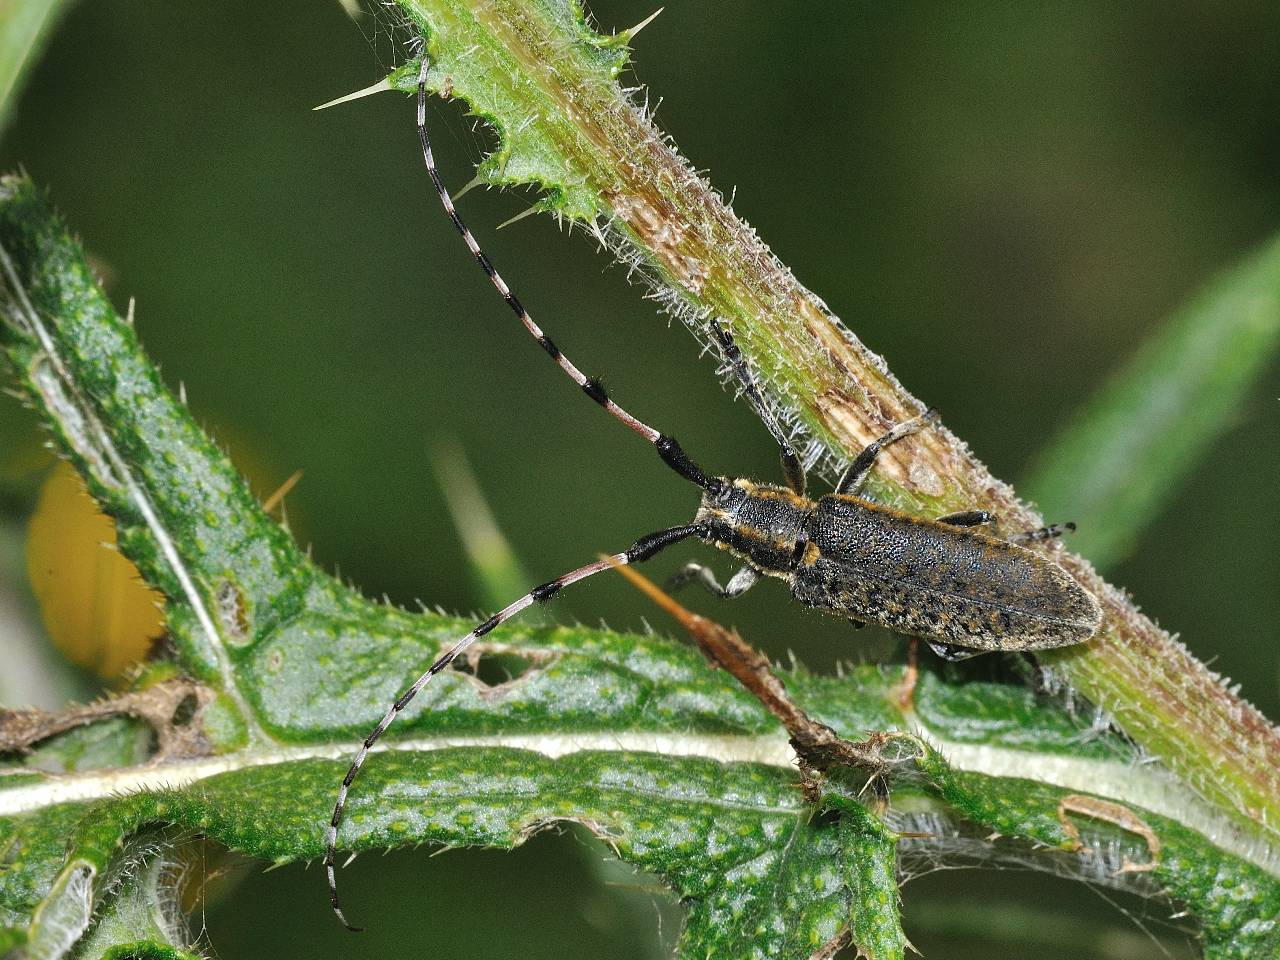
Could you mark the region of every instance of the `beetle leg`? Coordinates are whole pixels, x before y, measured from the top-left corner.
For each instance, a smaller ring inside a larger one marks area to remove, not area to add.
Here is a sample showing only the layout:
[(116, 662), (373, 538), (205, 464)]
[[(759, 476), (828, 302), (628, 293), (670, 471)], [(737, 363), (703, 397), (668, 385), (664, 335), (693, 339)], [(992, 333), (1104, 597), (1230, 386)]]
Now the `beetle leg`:
[(1038, 542), (1059, 537), (1065, 533), (1075, 531), (1076, 525), (1072, 522), (1054, 524), (1033, 530), (1020, 533), (1009, 538), (1010, 542), (1017, 543)]
[(982, 525), (994, 522), (996, 518), (991, 512), (974, 510), (950, 514), (937, 518), (937, 522), (959, 527), (966, 527)]
[(961, 662), (980, 655), (987, 651), (976, 650), (933, 641), (926, 641), (935, 654), (945, 661), (952, 662)]
[(697, 563), (689, 563), (667, 581), (667, 590), (674, 590), (690, 582), (696, 581), (712, 594), (727, 599), (734, 599), (740, 596), (753, 586), (759, 578), (759, 574), (751, 567), (745, 566), (737, 571), (724, 587), (719, 584), (711, 568)]
[(884, 435), (867, 446), (850, 464), (836, 485), (835, 493), (839, 495), (856, 494), (875, 461), (882, 448), (898, 440), (915, 433), (936, 420), (938, 415), (937, 411), (932, 408), (921, 416), (899, 424)]
[(782, 469), (787, 486), (799, 496), (805, 496), (806, 478), (804, 468), (799, 456), (785, 435), (776, 418), (766, 406), (750, 367), (730, 334), (716, 318), (711, 318), (709, 325), (710, 329), (720, 346), (722, 356), (741, 386), (742, 393), (765, 427), (778, 445)]
[(786, 484), (797, 496), (804, 497), (806, 492), (807, 481), (803, 465), (794, 450), (784, 438), (780, 443), (780, 460)]

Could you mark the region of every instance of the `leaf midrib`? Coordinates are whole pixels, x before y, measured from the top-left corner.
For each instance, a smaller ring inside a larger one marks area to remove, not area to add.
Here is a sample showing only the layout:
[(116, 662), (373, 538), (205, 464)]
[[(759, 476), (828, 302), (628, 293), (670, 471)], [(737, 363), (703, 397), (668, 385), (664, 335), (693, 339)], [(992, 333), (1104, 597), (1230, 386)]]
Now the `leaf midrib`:
[[(1253, 844), (1213, 807), (1159, 767), (1141, 768), (1128, 761), (1086, 758), (993, 745), (950, 741), (916, 720), (910, 730), (929, 741), (957, 771), (1001, 778), (1031, 779), (1057, 788), (1108, 797), (1168, 818), (1210, 839), (1219, 849), (1280, 878), (1280, 859), (1270, 847)], [(704, 734), (666, 734), (658, 732), (601, 731), (578, 734), (507, 734), (439, 736), (396, 739), (378, 745), (374, 753), (424, 753), (457, 747), (523, 749), (556, 759), (578, 753), (646, 753), (727, 763), (754, 763), (794, 770), (795, 755), (782, 730), (762, 735)], [(170, 761), (141, 767), (52, 776), (5, 789), (0, 773), (0, 817), (32, 813), (56, 804), (95, 801), (146, 790), (179, 789), (226, 772), (316, 759), (331, 760), (349, 759), (359, 745), (354, 742), (294, 745), (248, 750), (198, 760)], [(726, 802), (724, 809), (743, 808)], [(742, 809), (766, 810), (750, 805)]]

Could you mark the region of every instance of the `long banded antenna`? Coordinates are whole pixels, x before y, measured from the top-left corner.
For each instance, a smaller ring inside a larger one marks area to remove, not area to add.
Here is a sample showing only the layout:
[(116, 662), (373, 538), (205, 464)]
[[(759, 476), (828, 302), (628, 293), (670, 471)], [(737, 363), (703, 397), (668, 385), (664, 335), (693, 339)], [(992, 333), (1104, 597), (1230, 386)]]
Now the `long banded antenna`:
[(637, 418), (610, 399), (602, 383), (597, 379), (588, 377), (571, 361), (560, 350), (535, 322), (482, 250), (472, 233), (460, 216), (442, 180), (435, 162), (426, 125), (427, 79), (429, 71), (429, 60), (424, 50), (421, 61), (417, 87), (417, 127), (424, 162), (441, 204), (452, 223), (463, 239), (474, 258), (508, 306), (535, 340), (580, 389), (616, 419), (654, 445), (662, 460), (684, 478), (707, 490), (717, 484), (715, 478), (709, 477), (691, 461), (674, 438), (661, 433)]
[(797, 495), (804, 496), (806, 491), (806, 478), (803, 463), (774, 415), (765, 402), (749, 365), (737, 344), (717, 318), (711, 318), (710, 330), (720, 347), (722, 357), (739, 384), (743, 395), (779, 447), (780, 459), (787, 484)]
[(350, 787), (373, 747), (400, 713), (435, 676), (446, 668), (475, 641), (536, 602), (546, 601), (565, 587), (616, 566), (645, 561), (668, 546), (704, 532), (701, 526), (695, 524), (662, 530), (639, 539), (624, 552), (586, 565), (538, 586), (478, 625), (441, 654), (421, 676), (402, 693), (359, 747), (342, 782), (326, 834), (326, 850), (323, 861), (326, 871), (332, 908), (338, 919), (352, 932), (361, 930), (348, 922), (341, 907), (337, 890), (335, 862), (338, 829), (342, 819)]

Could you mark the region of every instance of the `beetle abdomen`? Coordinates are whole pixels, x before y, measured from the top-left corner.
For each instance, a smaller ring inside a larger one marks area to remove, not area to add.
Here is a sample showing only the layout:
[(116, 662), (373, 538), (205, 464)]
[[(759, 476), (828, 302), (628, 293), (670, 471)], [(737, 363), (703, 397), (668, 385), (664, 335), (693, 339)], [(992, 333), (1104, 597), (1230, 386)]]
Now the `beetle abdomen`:
[(1016, 545), (937, 522), (906, 516), (853, 497), (830, 495), (820, 499), (806, 526), (810, 543), (791, 577), (792, 592), (801, 602), (851, 618), (879, 623), (893, 630), (974, 649), (1001, 650), (1043, 649), (1083, 642), (1097, 631), (1101, 616), (1097, 601), (1056, 563)]

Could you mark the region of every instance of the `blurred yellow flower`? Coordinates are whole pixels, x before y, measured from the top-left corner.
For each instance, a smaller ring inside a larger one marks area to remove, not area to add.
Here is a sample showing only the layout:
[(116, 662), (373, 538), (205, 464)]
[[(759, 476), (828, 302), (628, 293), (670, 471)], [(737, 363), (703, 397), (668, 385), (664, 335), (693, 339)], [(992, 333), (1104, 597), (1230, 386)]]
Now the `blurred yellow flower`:
[(161, 607), (164, 598), (144, 584), (135, 566), (117, 551), (115, 523), (98, 509), (75, 470), (67, 462), (59, 462), (42, 485), (34, 513), (29, 521), (26, 552), (28, 577), (50, 639), (69, 661), (90, 670), (110, 683), (121, 680), (129, 666), (144, 658), (153, 640), (163, 633), (165, 622)]

